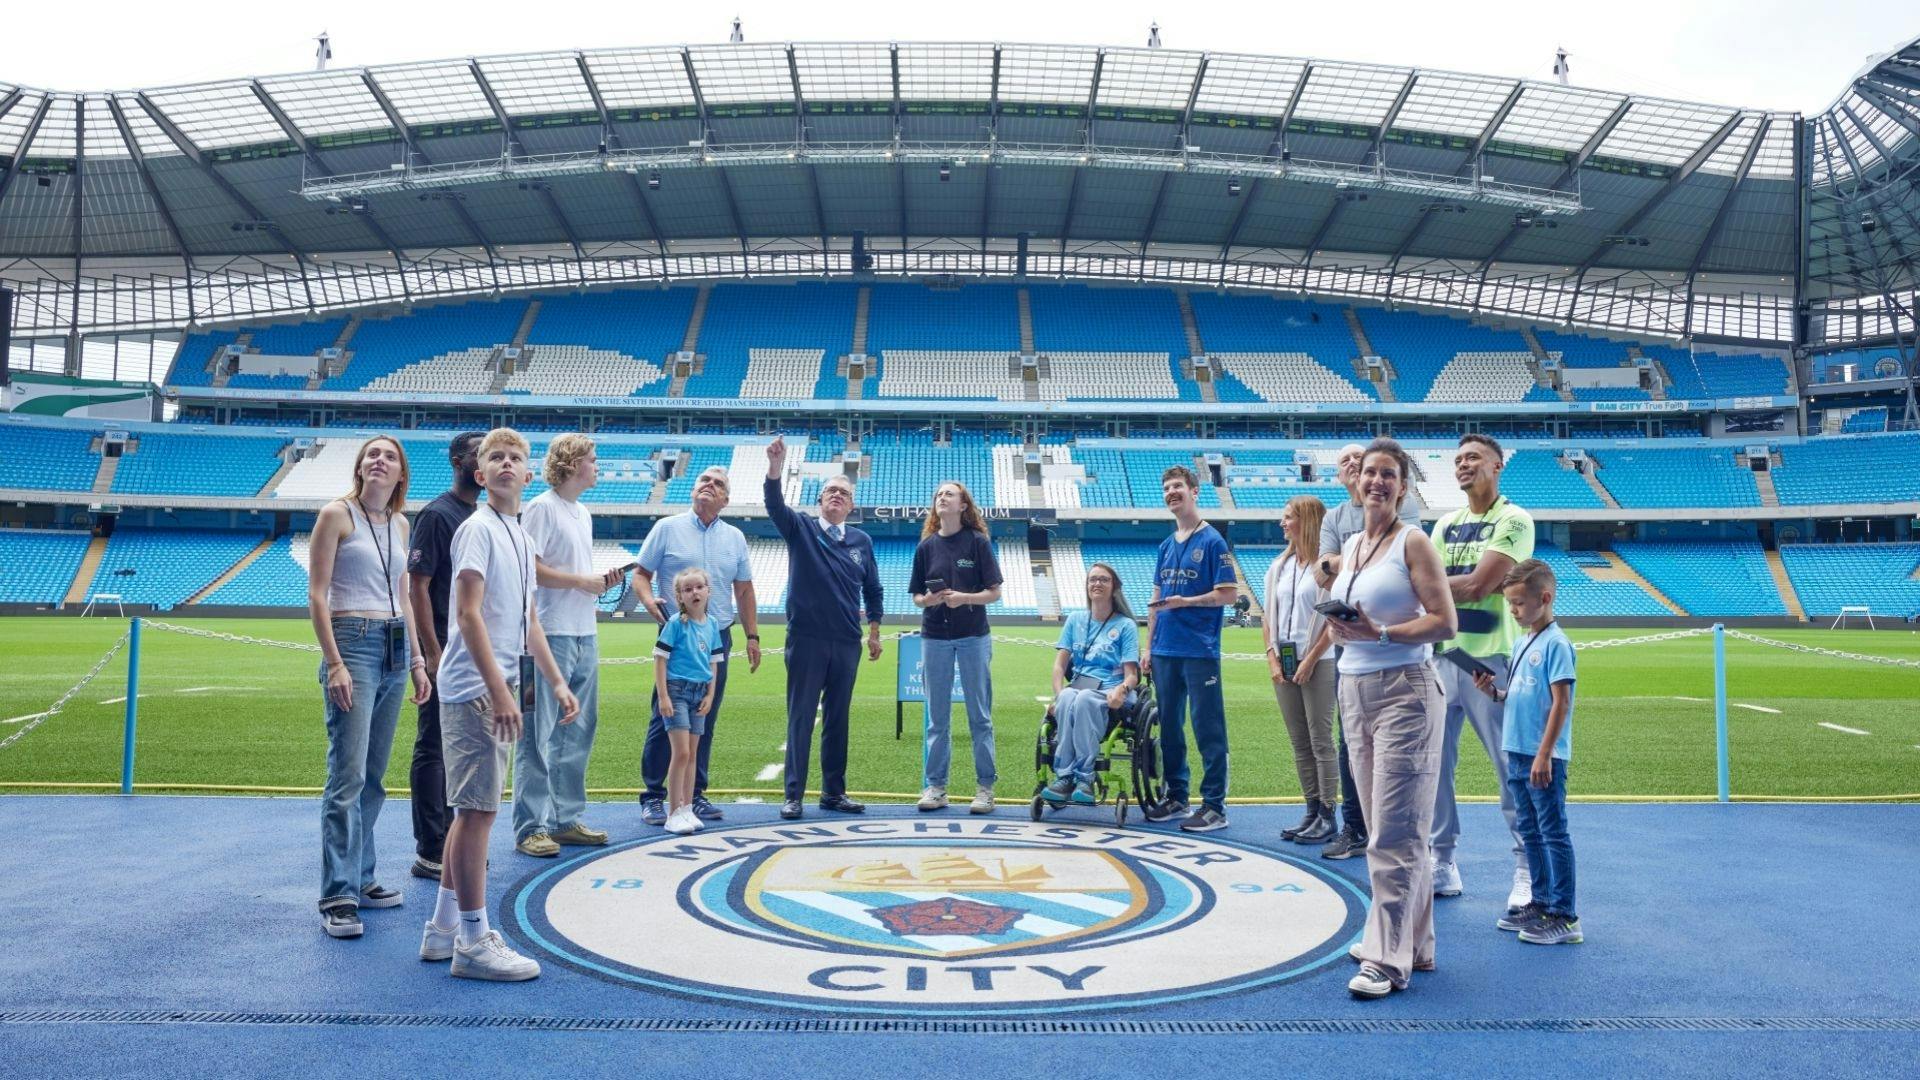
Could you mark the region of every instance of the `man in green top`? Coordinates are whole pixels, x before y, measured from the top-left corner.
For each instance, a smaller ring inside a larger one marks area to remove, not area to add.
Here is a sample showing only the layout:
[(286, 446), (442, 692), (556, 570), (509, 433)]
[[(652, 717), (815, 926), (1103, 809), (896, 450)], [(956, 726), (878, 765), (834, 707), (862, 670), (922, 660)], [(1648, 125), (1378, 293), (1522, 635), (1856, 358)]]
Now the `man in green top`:
[[(1508, 610), (1500, 584), (1512, 567), (1534, 556), (1535, 530), (1532, 518), (1498, 491), (1505, 455), (1491, 436), (1475, 433), (1461, 436), (1454, 461), (1456, 481), (1467, 496), (1467, 506), (1442, 516), (1432, 528), (1432, 541), (1442, 554), (1460, 625), (1453, 644), (1495, 671), (1497, 686), (1505, 687), (1509, 654), (1522, 631)], [(1501, 807), (1511, 835), (1516, 867), (1508, 909), (1524, 907), (1532, 898), (1524, 846), (1515, 827), (1515, 807), (1504, 777), (1502, 754), (1502, 709), (1488, 695), (1476, 692), (1471, 674), (1458, 665), (1443, 660), (1435, 665), (1446, 701), (1446, 724), (1433, 824), (1434, 890), (1439, 896), (1458, 896), (1463, 889), (1454, 854), (1460, 828), (1455, 802), (1454, 781), (1463, 721), (1469, 721), (1492, 761), (1501, 792)]]

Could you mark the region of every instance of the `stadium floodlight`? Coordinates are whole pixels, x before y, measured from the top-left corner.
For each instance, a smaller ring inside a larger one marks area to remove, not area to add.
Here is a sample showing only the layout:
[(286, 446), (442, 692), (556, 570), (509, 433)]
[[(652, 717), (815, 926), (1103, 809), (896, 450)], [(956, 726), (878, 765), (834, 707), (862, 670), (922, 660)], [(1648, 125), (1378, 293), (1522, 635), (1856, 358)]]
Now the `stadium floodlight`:
[(300, 194), (311, 202), (343, 195), (365, 195), (600, 173), (611, 167), (647, 171), (652, 177), (668, 169), (792, 164), (800, 156), (815, 164), (929, 163), (949, 169), (974, 157), (990, 163), (1060, 167), (1088, 166), (1107, 169), (1243, 176), (1252, 172), (1304, 183), (1333, 185), (1358, 194), (1383, 190), (1434, 201), (1503, 206), (1535, 220), (1584, 210), (1579, 192), (1496, 182), (1485, 176), (1468, 177), (1366, 164), (1296, 159), (1288, 150), (1278, 156), (1199, 152), (1190, 146), (1164, 149), (1077, 144), (1015, 143), (997, 140), (958, 143), (909, 141), (738, 143), (716, 144), (694, 139), (686, 149), (661, 148), (496, 157), (475, 161), (417, 166), (402, 173), (373, 172), (304, 178)]
[(1238, 176), (1229, 176), (1226, 189), (1229, 197), (1238, 197), (1241, 192), (1241, 184)]

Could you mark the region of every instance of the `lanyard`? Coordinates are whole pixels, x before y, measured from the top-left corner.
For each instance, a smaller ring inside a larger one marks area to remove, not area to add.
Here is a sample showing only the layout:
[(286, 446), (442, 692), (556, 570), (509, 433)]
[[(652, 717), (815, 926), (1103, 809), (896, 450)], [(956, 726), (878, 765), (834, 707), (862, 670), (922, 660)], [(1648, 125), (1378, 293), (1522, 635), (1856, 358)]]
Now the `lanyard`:
[[(1288, 557), (1294, 566), (1287, 595), (1288, 603), (1286, 614), (1278, 628), (1287, 632), (1291, 641), (1292, 620), (1297, 610), (1297, 599), (1298, 585), (1302, 576), (1303, 565), (1296, 554)], [(1273, 643), (1277, 646), (1278, 642)]]
[(1105, 637), (1105, 631), (1113, 622), (1118, 615), (1117, 611), (1110, 614), (1099, 626), (1091, 632), (1089, 637), (1082, 645), (1083, 660), (1090, 659), (1093, 651)]
[[(519, 591), (523, 598), (520, 607), (521, 628), (520, 641), (515, 651), (524, 654), (527, 650), (528, 611), (531, 601), (530, 589), (527, 582), (528, 574), (527, 560), (521, 553), (520, 546), (512, 528), (507, 528), (505, 519), (495, 507), (489, 504), (488, 508), (500, 522), (507, 533), (516, 555), (516, 570), (519, 577)], [(516, 513), (515, 524), (519, 523), (520, 515)]]
[[(1212, 527), (1203, 521), (1184, 541), (1179, 542), (1172, 569), (1177, 571), (1185, 565), (1187, 553), (1193, 541), (1206, 529)], [(1169, 588), (1162, 591), (1162, 598), (1175, 594), (1170, 589), (1176, 582), (1166, 582)]]
[[(1399, 531), (1400, 525), (1397, 519), (1389, 529), (1358, 562), (1352, 571), (1345, 594), (1345, 602), (1351, 605), (1352, 593), (1359, 576), (1365, 569), (1369, 568), (1383, 545)], [(1359, 535), (1362, 542), (1366, 539), (1364, 527)], [(1359, 554), (1360, 545), (1356, 543), (1356, 555)]]
[(385, 524), (386, 544), (384, 549), (374, 540), (370, 514), (362, 502), (359, 507), (368, 527), (368, 540), (374, 547), (379, 558), (390, 607), (390, 617), (398, 617), (391, 572), (392, 536), (392, 511), (390, 510)]
[[(1531, 635), (1523, 645), (1518, 653), (1510, 660), (1507, 673), (1509, 689), (1513, 684), (1513, 678), (1527, 653), (1545, 632), (1544, 629)], [(1548, 624), (1549, 629), (1554, 624), (1551, 619)]]

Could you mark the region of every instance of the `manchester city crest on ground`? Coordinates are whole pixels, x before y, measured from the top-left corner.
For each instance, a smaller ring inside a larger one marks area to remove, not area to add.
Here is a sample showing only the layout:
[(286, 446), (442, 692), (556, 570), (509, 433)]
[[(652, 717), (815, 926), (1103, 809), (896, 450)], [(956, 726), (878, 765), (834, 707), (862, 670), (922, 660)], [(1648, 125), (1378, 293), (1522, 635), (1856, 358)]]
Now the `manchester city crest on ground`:
[(504, 904), (524, 940), (555, 961), (610, 981), (721, 1000), (843, 1013), (910, 1015), (1016, 1014), (1125, 1008), (1228, 993), (1292, 979), (1339, 959), (1362, 927), (1366, 898), (1355, 884), (1308, 861), (1234, 842), (1068, 824), (874, 819), (728, 827), (689, 837), (661, 835), (569, 860), (521, 882)]

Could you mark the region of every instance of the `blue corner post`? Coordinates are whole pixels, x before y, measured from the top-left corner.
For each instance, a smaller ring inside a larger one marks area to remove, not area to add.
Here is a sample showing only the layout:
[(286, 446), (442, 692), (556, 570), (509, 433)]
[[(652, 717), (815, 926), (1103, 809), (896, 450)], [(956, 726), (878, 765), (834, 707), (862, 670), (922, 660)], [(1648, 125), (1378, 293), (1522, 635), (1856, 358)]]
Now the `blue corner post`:
[(142, 621), (138, 616), (131, 620), (129, 636), (129, 648), (123, 741), (123, 760), (120, 790), (122, 794), (132, 794), (134, 776), (140, 653)]
[(1731, 795), (1728, 737), (1725, 640), (1724, 624), (1714, 624), (1714, 691), (1716, 734), (1717, 778), (1718, 801), (1729, 804)]

